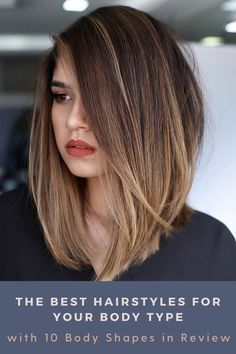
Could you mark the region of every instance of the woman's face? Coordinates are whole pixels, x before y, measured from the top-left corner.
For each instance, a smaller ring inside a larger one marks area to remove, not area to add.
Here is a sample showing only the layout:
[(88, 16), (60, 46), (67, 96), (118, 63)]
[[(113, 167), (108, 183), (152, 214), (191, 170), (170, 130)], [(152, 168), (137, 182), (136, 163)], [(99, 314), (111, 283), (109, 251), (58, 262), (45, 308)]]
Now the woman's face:
[[(51, 90), (53, 98), (52, 110), (51, 114), (52, 118), (52, 123), (57, 146), (62, 158), (70, 171), (73, 175), (86, 178), (97, 177), (103, 174), (105, 166), (105, 158), (102, 151), (99, 147), (94, 135), (89, 126), (84, 113), (79, 92), (79, 88), (73, 75), (69, 69), (59, 60), (58, 61), (54, 71), (51, 86)], [(88, 149), (83, 146), (83, 141), (93, 147), (93, 149)]]

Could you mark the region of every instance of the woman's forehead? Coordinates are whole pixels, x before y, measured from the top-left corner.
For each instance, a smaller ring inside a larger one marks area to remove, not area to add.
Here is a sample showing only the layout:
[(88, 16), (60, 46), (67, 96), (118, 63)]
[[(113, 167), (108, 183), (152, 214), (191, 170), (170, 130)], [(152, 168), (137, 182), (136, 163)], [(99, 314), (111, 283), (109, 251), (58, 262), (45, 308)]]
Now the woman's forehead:
[(55, 67), (53, 73), (53, 81), (63, 82), (65, 85), (66, 86), (70, 88), (74, 87), (78, 87), (78, 83), (76, 77), (75, 72), (72, 67), (72, 66), (67, 63), (60, 58), (58, 59), (57, 59)]

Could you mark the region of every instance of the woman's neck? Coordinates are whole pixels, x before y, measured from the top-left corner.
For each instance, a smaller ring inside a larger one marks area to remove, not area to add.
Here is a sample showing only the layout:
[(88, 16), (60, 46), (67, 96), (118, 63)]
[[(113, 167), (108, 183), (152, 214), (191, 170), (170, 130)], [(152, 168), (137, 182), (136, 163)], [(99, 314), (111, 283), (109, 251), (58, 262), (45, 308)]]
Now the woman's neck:
[(101, 184), (98, 178), (88, 178), (86, 188), (86, 220), (88, 235), (90, 236), (90, 240), (95, 249), (95, 253), (91, 257), (91, 263), (96, 273), (99, 274), (104, 265), (104, 261), (109, 247), (110, 241), (110, 236), (109, 232), (110, 220), (106, 209), (105, 202), (104, 193), (102, 189)]
[(106, 219), (108, 215), (105, 203), (104, 192), (98, 177), (90, 177), (92, 178), (87, 178), (86, 193), (86, 199), (88, 204), (90, 208), (90, 213), (92, 210), (94, 214), (95, 213), (97, 217), (101, 217), (101, 219)]

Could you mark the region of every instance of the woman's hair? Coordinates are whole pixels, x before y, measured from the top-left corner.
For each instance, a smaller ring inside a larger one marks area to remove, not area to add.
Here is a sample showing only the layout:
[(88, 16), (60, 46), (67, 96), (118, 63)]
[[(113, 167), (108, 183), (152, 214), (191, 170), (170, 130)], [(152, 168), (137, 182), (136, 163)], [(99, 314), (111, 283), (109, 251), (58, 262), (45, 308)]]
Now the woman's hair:
[(105, 186), (107, 192), (105, 196), (111, 218), (110, 237), (111, 241), (103, 269), (93, 280), (113, 280), (131, 265), (139, 264), (160, 248), (160, 237), (168, 237), (175, 230), (185, 226), (193, 211), (187, 204), (186, 200), (191, 186), (197, 158), (202, 142), (204, 127), (204, 112), (202, 94), (186, 55), (185, 46), (167, 25), (143, 12), (127, 6), (111, 6), (99, 8), (79, 19), (61, 34), (54, 36), (54, 45), (44, 60), (39, 77), (31, 129), (29, 159), (29, 186), (34, 199), (47, 246), (56, 260), (67, 267), (79, 270), (85, 265), (89, 265), (91, 252), (86, 231), (84, 208), (85, 200), (86, 179), (74, 176), (69, 170), (61, 157), (56, 144), (51, 120), (52, 98), (50, 94), (50, 87), (55, 66), (59, 57), (75, 74), (87, 119), (96, 139), (106, 158), (107, 166), (101, 183)]

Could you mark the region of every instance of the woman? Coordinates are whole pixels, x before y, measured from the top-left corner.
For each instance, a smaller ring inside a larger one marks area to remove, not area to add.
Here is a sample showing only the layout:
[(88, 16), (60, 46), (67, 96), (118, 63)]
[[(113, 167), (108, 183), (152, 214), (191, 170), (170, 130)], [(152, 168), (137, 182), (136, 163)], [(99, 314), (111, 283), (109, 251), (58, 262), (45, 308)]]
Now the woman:
[(184, 53), (183, 46), (169, 27), (145, 13), (126, 6), (114, 6), (100, 8), (81, 18), (60, 35), (54, 36), (54, 45), (46, 57), (40, 72), (30, 139), (29, 160), (29, 182), (27, 187), (1, 195), (1, 228), (2, 232), (1, 279), (10, 280), (236, 280), (236, 245), (233, 237), (225, 226), (211, 217), (192, 209), (186, 202), (191, 185), (197, 157), (202, 142), (204, 127), (204, 114), (202, 93)]

